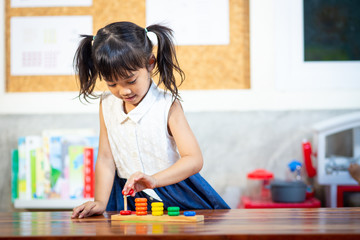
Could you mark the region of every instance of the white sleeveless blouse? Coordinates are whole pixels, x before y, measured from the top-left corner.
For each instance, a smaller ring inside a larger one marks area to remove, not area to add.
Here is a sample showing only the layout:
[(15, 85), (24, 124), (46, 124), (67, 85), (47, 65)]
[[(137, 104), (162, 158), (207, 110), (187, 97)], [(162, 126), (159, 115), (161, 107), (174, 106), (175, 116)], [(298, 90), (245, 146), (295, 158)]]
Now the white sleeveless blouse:
[[(111, 149), (119, 177), (127, 179), (136, 171), (140, 171), (150, 175), (154, 174), (169, 167), (177, 161), (180, 157), (173, 137), (169, 135), (167, 126), (169, 110), (173, 102), (171, 94), (167, 93), (159, 89), (153, 81), (144, 99), (131, 111), (127, 115), (124, 111), (123, 101), (113, 95), (109, 92), (105, 92), (102, 96), (102, 110)], [(144, 191), (153, 197), (152, 192), (157, 194), (153, 191)]]

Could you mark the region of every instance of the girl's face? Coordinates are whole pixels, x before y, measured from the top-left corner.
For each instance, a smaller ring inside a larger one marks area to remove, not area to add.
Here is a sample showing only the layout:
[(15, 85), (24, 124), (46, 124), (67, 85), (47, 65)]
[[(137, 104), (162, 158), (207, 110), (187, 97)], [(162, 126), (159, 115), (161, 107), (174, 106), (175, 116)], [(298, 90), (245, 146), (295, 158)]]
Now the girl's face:
[(125, 112), (129, 112), (137, 106), (142, 100), (145, 96), (151, 85), (151, 80), (150, 75), (151, 71), (146, 68), (142, 68), (138, 70), (133, 72), (132, 71), (130, 77), (126, 79), (117, 79), (117, 81), (111, 82), (106, 82), (109, 89), (112, 94), (117, 97), (124, 101), (124, 108)]

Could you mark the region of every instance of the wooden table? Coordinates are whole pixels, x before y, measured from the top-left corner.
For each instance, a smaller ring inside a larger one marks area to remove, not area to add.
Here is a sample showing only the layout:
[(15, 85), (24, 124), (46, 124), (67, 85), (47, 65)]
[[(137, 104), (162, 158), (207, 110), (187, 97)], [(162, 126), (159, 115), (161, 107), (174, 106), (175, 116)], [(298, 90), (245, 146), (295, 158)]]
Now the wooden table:
[(245, 209), (223, 210), (200, 210), (196, 213), (204, 216), (206, 221), (198, 223), (150, 222), (131, 222), (111, 221), (109, 217), (117, 212), (108, 212), (103, 215), (82, 219), (70, 220), (71, 212), (28, 212), (0, 213), (0, 238), (13, 239), (28, 237), (35, 237), (43, 239), (120, 239), (188, 239), (315, 239), (338, 239), (342, 240), (351, 239), (360, 239), (360, 208), (341, 208), (335, 209), (315, 208), (303, 209)]

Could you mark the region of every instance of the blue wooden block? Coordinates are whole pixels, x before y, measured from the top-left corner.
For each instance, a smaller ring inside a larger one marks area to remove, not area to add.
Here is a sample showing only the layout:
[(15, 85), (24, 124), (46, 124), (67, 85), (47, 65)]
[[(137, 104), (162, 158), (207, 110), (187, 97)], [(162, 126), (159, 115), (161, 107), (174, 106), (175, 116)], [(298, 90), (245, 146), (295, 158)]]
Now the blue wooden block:
[(196, 215), (195, 211), (185, 211), (184, 214), (184, 216), (195, 216)]

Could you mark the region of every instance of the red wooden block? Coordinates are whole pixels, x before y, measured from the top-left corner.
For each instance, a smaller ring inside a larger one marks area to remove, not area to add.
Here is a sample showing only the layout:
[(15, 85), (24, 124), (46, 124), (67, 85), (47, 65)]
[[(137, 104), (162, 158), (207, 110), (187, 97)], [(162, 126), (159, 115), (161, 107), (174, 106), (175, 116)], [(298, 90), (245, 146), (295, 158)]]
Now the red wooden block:
[(131, 210), (126, 210), (128, 211), (123, 210), (121, 212), (120, 210), (120, 215), (131, 215), (132, 211), (131, 213)]
[(134, 190), (132, 189), (126, 194), (124, 194), (124, 189), (122, 192), (123, 195), (130, 195), (134, 193)]

